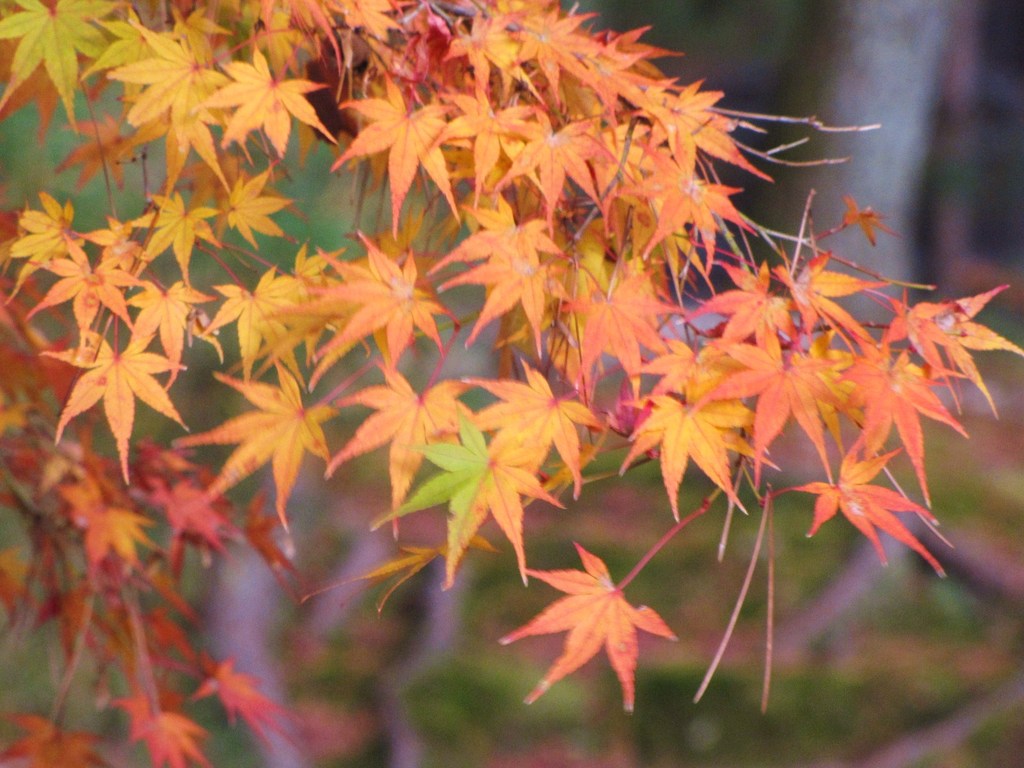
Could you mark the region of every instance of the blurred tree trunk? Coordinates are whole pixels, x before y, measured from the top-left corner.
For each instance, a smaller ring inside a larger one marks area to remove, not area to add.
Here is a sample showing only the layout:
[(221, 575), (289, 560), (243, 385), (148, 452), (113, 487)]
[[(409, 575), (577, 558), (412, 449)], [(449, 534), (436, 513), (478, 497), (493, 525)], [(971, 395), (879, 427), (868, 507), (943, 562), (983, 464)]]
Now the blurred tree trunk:
[[(813, 214), (818, 232), (840, 223), (846, 208), (842, 196), (850, 194), (861, 208), (870, 207), (886, 217), (884, 222), (900, 235), (896, 238), (883, 235), (874, 249), (858, 231), (850, 230), (823, 244), (866, 267), (898, 279), (915, 279), (920, 273), (915, 230), (927, 153), (932, 134), (945, 53), (956, 5), (952, 0), (829, 0), (815, 5), (808, 21), (806, 39), (813, 41), (806, 57), (795, 51), (793, 74), (785, 86), (793, 92), (787, 100), (803, 113), (815, 113), (831, 125), (862, 125), (880, 123), (882, 128), (869, 132), (830, 134), (814, 144), (818, 156), (851, 157), (847, 163), (787, 174), (787, 190), (816, 191)], [(807, 197), (798, 193), (784, 196), (795, 203)], [(790, 208), (787, 218), (800, 213)]]

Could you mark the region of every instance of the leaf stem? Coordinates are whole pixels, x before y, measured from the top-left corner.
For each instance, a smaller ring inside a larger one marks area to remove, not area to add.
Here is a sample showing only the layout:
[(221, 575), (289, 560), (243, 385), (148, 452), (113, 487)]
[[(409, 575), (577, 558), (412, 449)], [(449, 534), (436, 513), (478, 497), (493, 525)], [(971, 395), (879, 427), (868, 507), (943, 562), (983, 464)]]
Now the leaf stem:
[(626, 576), (617, 584), (616, 589), (620, 592), (625, 589), (628, 585), (640, 572), (653, 557), (680, 531), (693, 520), (707, 512), (713, 500), (722, 492), (717, 488), (712, 494), (705, 498), (699, 507), (693, 512), (676, 523), (655, 543)]

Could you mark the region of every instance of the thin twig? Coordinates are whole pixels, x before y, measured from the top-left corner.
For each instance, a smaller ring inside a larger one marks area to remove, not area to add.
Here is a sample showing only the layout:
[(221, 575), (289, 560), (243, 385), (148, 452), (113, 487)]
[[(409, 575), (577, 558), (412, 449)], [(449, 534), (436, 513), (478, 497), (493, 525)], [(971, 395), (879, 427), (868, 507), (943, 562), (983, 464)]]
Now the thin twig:
[(875, 130), (881, 128), (881, 123), (857, 126), (831, 126), (823, 122), (815, 116), (796, 117), (741, 111), (718, 107), (713, 107), (710, 111), (726, 116), (768, 122), (801, 125), (806, 125), (820, 132), (832, 133), (853, 132), (861, 132)]
[(735, 627), (741, 609), (751, 582), (764, 536), (767, 517), (767, 513), (762, 509), (762, 518), (749, 565), (744, 581), (722, 640), (698, 690), (693, 699), (694, 703), (699, 702), (707, 688), (723, 656)]

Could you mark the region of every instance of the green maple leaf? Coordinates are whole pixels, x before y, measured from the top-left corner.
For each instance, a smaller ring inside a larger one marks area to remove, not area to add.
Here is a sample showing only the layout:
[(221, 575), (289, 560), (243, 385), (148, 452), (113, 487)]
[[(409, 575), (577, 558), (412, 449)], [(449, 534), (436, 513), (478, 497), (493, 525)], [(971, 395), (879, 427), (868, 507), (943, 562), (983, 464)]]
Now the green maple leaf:
[(460, 419), (459, 444), (442, 443), (415, 447), (431, 462), (444, 471), (422, 484), (402, 506), (377, 521), (375, 526), (410, 513), (448, 502), (449, 512), (446, 563), (446, 587), (452, 585), (461, 557), (490, 513), (512, 544), (516, 553), (521, 575), (526, 578), (525, 556), (522, 537), (523, 509), (522, 497), (539, 498), (561, 507), (559, 502), (542, 488), (534, 474), (524, 463), (532, 455), (514, 442), (495, 440), (489, 446), (483, 433), (466, 418)]

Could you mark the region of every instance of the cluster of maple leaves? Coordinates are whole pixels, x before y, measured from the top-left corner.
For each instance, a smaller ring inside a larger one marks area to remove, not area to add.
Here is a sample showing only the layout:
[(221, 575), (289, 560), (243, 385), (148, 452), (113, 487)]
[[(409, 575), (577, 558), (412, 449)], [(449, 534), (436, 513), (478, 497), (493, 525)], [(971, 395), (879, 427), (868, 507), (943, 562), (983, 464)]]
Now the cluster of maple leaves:
[[(40, 767), (102, 765), (95, 735), (63, 727), (61, 703), (88, 653), (156, 766), (205, 765), (202, 729), (187, 714), (188, 703), (211, 694), (260, 732), (279, 714), (247, 676), (194, 650), (183, 627), (195, 618), (178, 590), (187, 552), (216, 556), (231, 542), (247, 541), (281, 574), (293, 567), (274, 541), (307, 453), (321, 460), (328, 476), (352, 458), (386, 447), (392, 504), (370, 523), (381, 526), (423, 509), (444, 516), (447, 540), (409, 547), (366, 578), (403, 580), (441, 556), (451, 585), (468, 550), (492, 548), (479, 530), (492, 518), (515, 552), (519, 570), (569, 594), (502, 642), (532, 634), (567, 631), (566, 649), (528, 700), (605, 648), (632, 710), (638, 630), (674, 637), (653, 609), (632, 607), (614, 581), (602, 561), (577, 544), (584, 571), (528, 569), (523, 508), (537, 499), (561, 507), (602, 474), (587, 469), (599, 456), (614, 455), (623, 472), (637, 461), (658, 460), (676, 521), (680, 486), (691, 463), (715, 485), (728, 508), (768, 504), (773, 442), (786, 430), (800, 430), (820, 457), (823, 480), (788, 489), (815, 495), (811, 533), (839, 511), (880, 549), (878, 529), (909, 545), (941, 573), (941, 565), (897, 517), (908, 512), (930, 522), (921, 418), (963, 429), (938, 394), (968, 382), (988, 394), (971, 357), (975, 350), (1023, 351), (973, 320), (997, 291), (954, 301), (909, 303), (881, 277), (846, 268), (809, 233), (787, 240), (771, 236), (736, 209), (714, 166), (723, 162), (764, 178), (734, 135), (747, 118), (716, 107), (721, 94), (666, 79), (650, 61), (663, 53), (640, 42), (640, 33), (595, 33), (556, 4), (509, 0), (236, 0), (134, 5), (108, 0), (2, 0), (0, 120), (31, 102), (40, 110), (44, 136), (59, 103), (79, 142), (61, 168), (79, 168), (81, 185), (124, 186), (128, 168), (143, 168), (133, 211), (107, 210), (105, 226), (79, 224), (74, 201), (46, 194), (0, 217), (5, 304), (0, 305), (0, 503), (19, 517), (24, 536), (0, 552), (0, 594), (9, 624), (56, 625), (65, 668), (51, 716), (15, 715), (23, 736), (4, 752)], [(136, 400), (185, 427), (174, 401), (194, 343), (211, 344), (224, 365), (216, 380), (244, 396), (249, 408), (212, 429), (163, 446), (137, 438)], [(356, 219), (349, 246), (337, 252), (286, 238), (281, 218), (312, 201), (283, 198), (273, 185), (325, 156), (359, 185), (360, 203), (337, 200), (339, 215)], [(259, 499), (238, 512), (223, 494), (269, 463), (276, 488), (275, 515), (264, 515)], [(463, 348), (495, 349), (492, 378), (458, 375)], [(841, 304), (852, 294), (869, 294), (889, 319), (864, 325)], [(922, 505), (894, 482), (886, 465), (902, 452), (917, 476)], [(879, 218), (852, 201), (843, 226), (861, 225), (872, 242)], [(196, 446), (233, 446), (213, 471), (195, 463)], [(343, 425), (353, 412), (363, 417), (354, 433)]]

